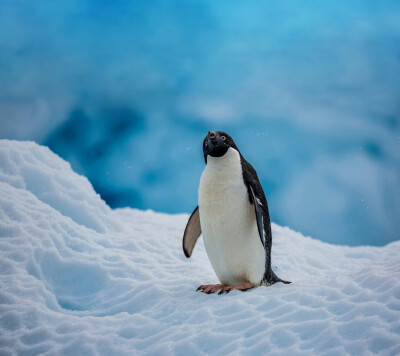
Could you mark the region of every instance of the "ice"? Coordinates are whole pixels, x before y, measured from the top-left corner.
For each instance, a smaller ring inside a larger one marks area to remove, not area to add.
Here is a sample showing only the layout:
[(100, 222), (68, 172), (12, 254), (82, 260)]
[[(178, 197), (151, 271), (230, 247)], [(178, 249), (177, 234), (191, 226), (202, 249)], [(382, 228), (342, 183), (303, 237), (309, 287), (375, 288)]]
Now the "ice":
[(70, 165), (46, 148), (33, 143), (1, 140), (0, 148), (0, 354), (93, 355), (129, 355), (136, 354), (163, 355), (244, 354), (248, 355), (271, 354), (309, 355), (314, 354), (373, 354), (394, 355), (400, 353), (400, 241), (393, 242), (383, 247), (352, 247), (328, 244), (305, 236), (288, 228), (273, 224), (273, 267), (280, 277), (293, 281), (291, 285), (277, 284), (270, 287), (261, 287), (244, 293), (235, 291), (223, 296), (202, 294), (194, 291), (200, 284), (217, 282), (200, 239), (190, 260), (185, 258), (180, 245), (188, 214), (171, 215), (125, 208), (112, 210), (104, 203), (86, 178), (73, 172)]

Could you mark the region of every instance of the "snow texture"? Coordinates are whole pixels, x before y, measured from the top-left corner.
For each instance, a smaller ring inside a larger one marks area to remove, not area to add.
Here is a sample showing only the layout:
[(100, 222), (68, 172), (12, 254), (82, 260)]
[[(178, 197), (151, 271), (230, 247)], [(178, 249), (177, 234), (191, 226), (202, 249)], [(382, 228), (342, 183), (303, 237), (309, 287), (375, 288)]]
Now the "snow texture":
[(235, 291), (223, 296), (202, 294), (194, 291), (200, 284), (217, 282), (200, 239), (190, 260), (185, 258), (180, 244), (188, 214), (172, 215), (129, 209), (111, 210), (94, 191), (87, 179), (74, 173), (68, 164), (46, 148), (33, 143), (2, 140), (0, 147), (0, 355), (49, 355), (165, 355), (244, 354), (248, 355), (271, 354), (306, 355), (371, 354), (400, 355), (400, 242), (396, 241), (384, 247), (350, 247), (327, 244), (274, 224), (273, 266), (281, 278), (293, 281), (290, 285), (277, 284), (270, 287), (261, 287), (244, 293)]

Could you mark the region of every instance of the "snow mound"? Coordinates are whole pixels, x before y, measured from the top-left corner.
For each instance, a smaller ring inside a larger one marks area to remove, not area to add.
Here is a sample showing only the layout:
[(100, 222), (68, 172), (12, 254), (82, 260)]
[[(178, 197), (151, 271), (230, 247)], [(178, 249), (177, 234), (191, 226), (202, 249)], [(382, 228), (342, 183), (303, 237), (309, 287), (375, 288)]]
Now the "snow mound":
[(381, 247), (351, 247), (332, 245), (306, 237), (287, 228), (273, 225), (273, 265), (279, 276), (292, 281), (290, 285), (277, 284), (271, 287), (261, 287), (245, 293), (235, 292), (223, 296), (195, 293), (199, 284), (217, 282), (206, 255), (202, 241), (198, 243), (191, 259), (187, 260), (181, 251), (181, 238), (188, 216), (160, 214), (129, 209), (111, 210), (94, 191), (87, 179), (74, 173), (68, 164), (46, 148), (33, 143), (2, 140), (0, 147), (0, 354), (113, 355), (151, 354), (158, 355), (191, 354), (309, 354), (400, 354), (400, 241)]

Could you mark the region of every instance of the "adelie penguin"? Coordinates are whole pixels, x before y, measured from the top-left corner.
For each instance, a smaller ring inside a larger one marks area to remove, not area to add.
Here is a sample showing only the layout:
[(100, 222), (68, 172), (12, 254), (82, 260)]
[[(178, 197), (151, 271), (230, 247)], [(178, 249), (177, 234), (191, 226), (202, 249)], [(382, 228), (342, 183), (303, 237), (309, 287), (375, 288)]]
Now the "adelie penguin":
[(244, 158), (232, 138), (224, 132), (220, 131), (208, 132), (203, 142), (203, 150), (206, 166), (201, 177), (198, 196), (198, 205), (190, 217), (183, 236), (183, 249), (185, 256), (189, 258), (200, 235), (202, 234), (206, 251), (212, 266), (221, 284), (211, 285), (202, 285), (197, 289), (205, 293), (213, 293), (217, 291), (221, 294), (233, 290), (239, 290), (244, 291), (262, 285), (271, 285), (277, 282), (290, 283), (279, 278), (271, 269), (271, 258), (272, 236), (269, 212), (266, 198), (255, 169)]

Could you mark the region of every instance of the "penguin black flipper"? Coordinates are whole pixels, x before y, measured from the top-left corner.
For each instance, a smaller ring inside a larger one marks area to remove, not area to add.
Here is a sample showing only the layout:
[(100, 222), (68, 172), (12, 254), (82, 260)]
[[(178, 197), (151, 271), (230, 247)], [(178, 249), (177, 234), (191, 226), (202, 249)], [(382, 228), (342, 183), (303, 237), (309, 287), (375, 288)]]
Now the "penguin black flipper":
[(271, 226), (268, 206), (266, 198), (262, 187), (255, 170), (250, 163), (247, 162), (241, 154), (241, 160), (243, 179), (248, 191), (249, 199), (250, 203), (255, 205), (255, 209), (258, 229), (260, 236), (261, 241), (266, 251), (270, 253), (272, 245), (272, 239)]
[(250, 184), (249, 188), (250, 188), (251, 199), (254, 203), (256, 216), (258, 230), (260, 237), (262, 243), (265, 249), (265, 233), (262, 209), (262, 205), (260, 200), (255, 195), (254, 190)]
[(243, 175), (243, 179), (247, 187), (249, 196), (249, 200), (252, 205), (254, 203), (259, 235), (265, 250), (266, 255), (265, 268), (265, 272), (263, 277), (262, 284), (273, 284), (277, 282), (288, 284), (292, 282), (281, 280), (273, 271), (271, 267), (271, 259), (272, 237), (271, 225), (269, 211), (267, 201), (262, 187), (255, 170), (250, 163), (247, 162), (241, 154), (241, 162)]
[(182, 243), (183, 251), (186, 257), (189, 258), (191, 257), (193, 250), (198, 239), (201, 234), (201, 230), (199, 210), (198, 205), (191, 215), (186, 226), (184, 234)]

